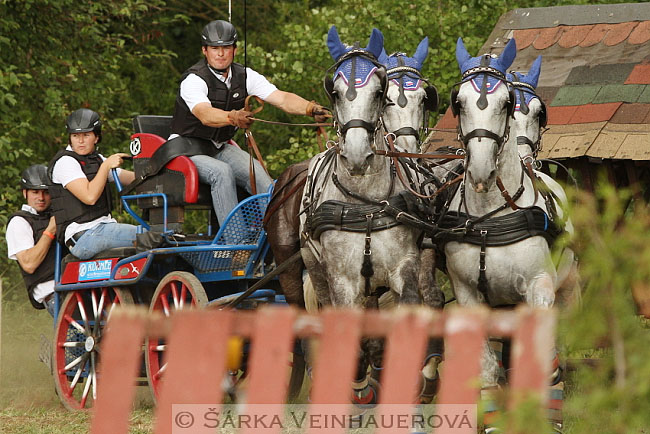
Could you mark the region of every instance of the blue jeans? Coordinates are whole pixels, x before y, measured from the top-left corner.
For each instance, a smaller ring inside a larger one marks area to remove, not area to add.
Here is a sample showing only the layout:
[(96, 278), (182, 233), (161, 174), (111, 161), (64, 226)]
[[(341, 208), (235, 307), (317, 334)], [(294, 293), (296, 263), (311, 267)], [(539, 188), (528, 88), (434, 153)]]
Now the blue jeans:
[(81, 259), (88, 259), (100, 252), (111, 248), (120, 247), (133, 247), (136, 236), (137, 226), (128, 224), (114, 223), (101, 223), (83, 234), (76, 243), (70, 250), (73, 255)]
[[(200, 182), (210, 184), (213, 205), (219, 224), (222, 225), (227, 216), (238, 203), (236, 186), (240, 187), (251, 193), (249, 169), (250, 161), (250, 154), (233, 145), (224, 144), (222, 149), (215, 158), (204, 155), (199, 155), (190, 157), (196, 166)], [(267, 191), (273, 180), (268, 176), (259, 162), (254, 160), (257, 193), (263, 193)]]

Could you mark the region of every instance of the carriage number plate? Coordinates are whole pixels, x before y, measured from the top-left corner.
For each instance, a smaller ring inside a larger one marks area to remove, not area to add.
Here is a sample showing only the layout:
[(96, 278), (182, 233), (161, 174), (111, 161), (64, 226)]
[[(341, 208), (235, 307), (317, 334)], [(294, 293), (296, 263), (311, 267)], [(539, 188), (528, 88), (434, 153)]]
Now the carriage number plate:
[(109, 279), (112, 265), (112, 259), (108, 259), (106, 260), (101, 260), (86, 262), (79, 263), (78, 280), (81, 281), (98, 280), (105, 279)]

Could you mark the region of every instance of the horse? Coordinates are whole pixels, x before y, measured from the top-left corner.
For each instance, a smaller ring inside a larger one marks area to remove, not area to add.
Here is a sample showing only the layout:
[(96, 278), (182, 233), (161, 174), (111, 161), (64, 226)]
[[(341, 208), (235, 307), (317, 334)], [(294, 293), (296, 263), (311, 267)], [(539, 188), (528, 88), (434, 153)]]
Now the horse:
[[(515, 105), (514, 114), (511, 120), (511, 133), (516, 139), (519, 155), (524, 165), (530, 170), (536, 165), (537, 156), (541, 148), (541, 131), (546, 127), (547, 119), (546, 106), (536, 92), (537, 83), (541, 72), (542, 56), (536, 58), (527, 73), (514, 71), (510, 71), (507, 75), (508, 82), (515, 95)], [(580, 304), (581, 297), (581, 289), (576, 256), (572, 249), (565, 247), (556, 263), (558, 287), (555, 304), (562, 308)], [(544, 172), (534, 170), (535, 175), (541, 186), (551, 192), (559, 217), (565, 220), (564, 230), (571, 236), (575, 233), (571, 220), (565, 216), (568, 203), (565, 191), (560, 184)]]
[[(451, 200), (449, 208), (439, 220), (447, 268), (456, 298), (461, 305), (474, 305), (485, 303), (493, 307), (514, 305), (523, 302), (533, 306), (548, 308), (553, 306), (558, 285), (557, 273), (552, 260), (550, 244), (562, 231), (561, 219), (544, 192), (537, 190), (535, 178), (521, 162), (510, 122), (514, 114), (515, 94), (507, 85), (506, 71), (516, 56), (516, 43), (512, 38), (499, 56), (484, 55), (472, 58), (459, 37), (455, 54), (463, 78), (451, 92), (451, 108), (455, 116), (459, 116), (458, 136), (465, 153), (465, 169), (462, 184)], [(496, 387), (499, 371), (495, 353), (487, 345), (482, 360), (482, 382), (484, 387)]]
[[(417, 287), (420, 251), (417, 244), (420, 230), (400, 224), (386, 210), (393, 207), (393, 198), (406, 187), (395, 175), (391, 160), (378, 153), (387, 149), (379, 123), (386, 101), (388, 82), (385, 67), (376, 61), (383, 49), (383, 37), (377, 29), (373, 30), (366, 48), (351, 47), (343, 45), (334, 26), (328, 32), (328, 48), (335, 63), (333, 76), (326, 75), (325, 88), (329, 96), (339, 145), (312, 158), (302, 199), (300, 216), (301, 254), (320, 304), (341, 307), (377, 307), (378, 290), (388, 287), (398, 304), (420, 304), (421, 300)], [(375, 397), (376, 390), (368, 384), (367, 369), (369, 362), (381, 359), (381, 347), (378, 341), (364, 338), (354, 387), (356, 403), (367, 403)]]

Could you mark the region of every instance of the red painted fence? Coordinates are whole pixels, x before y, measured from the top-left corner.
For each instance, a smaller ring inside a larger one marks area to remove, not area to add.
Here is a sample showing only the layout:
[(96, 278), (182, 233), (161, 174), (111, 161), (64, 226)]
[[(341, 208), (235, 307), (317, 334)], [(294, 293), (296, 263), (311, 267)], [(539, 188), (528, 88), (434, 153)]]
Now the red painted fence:
[[(251, 341), (248, 362), (248, 376), (243, 408), (269, 403), (267, 409), (282, 419), (282, 406), (275, 404), (285, 403), (288, 378), (287, 360), (295, 338), (314, 337), (318, 339), (317, 356), (313, 363), (309, 410), (310, 415), (334, 404), (348, 404), (359, 351), (359, 341), (362, 336), (386, 338), (381, 394), (377, 414), (389, 413), (395, 404), (409, 404), (414, 402), (427, 340), (431, 337), (445, 337), (445, 358), (441, 373), (441, 386), (435, 404), (475, 404), (479, 398), (480, 357), (486, 336), (512, 337), (512, 366), (510, 406), (532, 395), (540, 399), (541, 405), (546, 405), (554, 336), (555, 316), (553, 312), (522, 307), (514, 311), (490, 311), (484, 308), (448, 309), (443, 313), (425, 309), (382, 311), (327, 310), (317, 315), (302, 313), (287, 307), (265, 307), (255, 311), (219, 311), (209, 310), (180, 312), (168, 320), (136, 309), (126, 309), (114, 313), (103, 339), (97, 400), (93, 412), (92, 433), (127, 434), (135, 388), (135, 379), (140, 371), (143, 339), (165, 337), (168, 343), (166, 349), (168, 365), (156, 412), (155, 433), (200, 432), (189, 430), (178, 431), (172, 424), (173, 406), (184, 404), (202, 404), (218, 412), (224, 399), (223, 374), (226, 370), (227, 343), (231, 336), (247, 337)], [(408, 428), (379, 428), (375, 432), (411, 432)], [(246, 427), (237, 432), (248, 433), (259, 432), (256, 428)], [(333, 427), (327, 433), (343, 433), (346, 429)], [(265, 433), (280, 433), (281, 427), (266, 429)], [(320, 428), (312, 426), (307, 432), (322, 432)]]

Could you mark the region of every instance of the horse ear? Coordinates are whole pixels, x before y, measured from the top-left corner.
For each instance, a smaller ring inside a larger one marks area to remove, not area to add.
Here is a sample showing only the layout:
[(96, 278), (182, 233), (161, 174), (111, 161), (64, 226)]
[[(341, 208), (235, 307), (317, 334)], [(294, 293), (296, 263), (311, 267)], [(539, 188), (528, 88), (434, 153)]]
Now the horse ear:
[(417, 62), (420, 68), (416, 69), (420, 69), (425, 61), (428, 54), (428, 37), (425, 37), (419, 44), (415, 52), (413, 57)]
[(382, 33), (377, 28), (373, 28), (366, 50), (373, 54), (378, 59), (384, 48), (384, 38)]
[(384, 48), (382, 48), (382, 51), (380, 55), (377, 60), (378, 60), (378, 62), (386, 66), (388, 66), (388, 56)]
[(529, 72), (527, 76), (528, 80), (528, 84), (536, 88), (538, 83), (539, 77), (541, 70), (542, 57), (540, 54), (533, 63)]
[(457, 41), (456, 52), (456, 57), (458, 65), (462, 72), (463, 65), (464, 63), (470, 59), (471, 59), (471, 55), (470, 55), (465, 47), (465, 46), (461, 37), (459, 37)]
[(335, 25), (332, 25), (328, 33), (327, 44), (330, 54), (334, 61), (337, 61), (345, 52), (345, 45), (341, 41)]
[(508, 43), (499, 57), (499, 62), (505, 72), (510, 66), (511, 66), (516, 56), (517, 49), (516, 48), (516, 42), (513, 37)]

